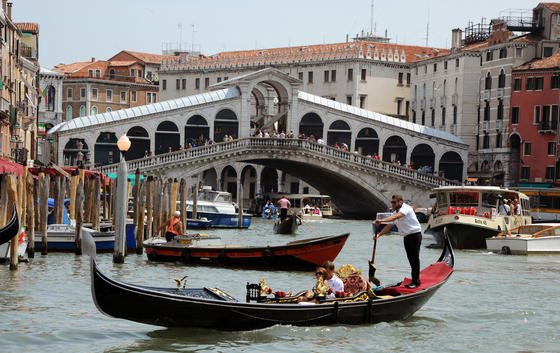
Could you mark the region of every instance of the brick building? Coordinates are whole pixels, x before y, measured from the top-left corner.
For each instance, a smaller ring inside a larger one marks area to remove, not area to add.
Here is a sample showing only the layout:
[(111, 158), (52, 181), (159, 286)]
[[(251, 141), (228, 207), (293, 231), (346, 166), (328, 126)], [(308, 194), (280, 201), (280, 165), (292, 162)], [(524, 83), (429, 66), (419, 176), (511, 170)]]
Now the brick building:
[(550, 57), (534, 60), (513, 69), (512, 76), (511, 113), (510, 121), (512, 160), (514, 166), (512, 175), (515, 183), (524, 182), (535, 182), (558, 183), (560, 179), (560, 161), (558, 157), (558, 128), (560, 97), (560, 53), (556, 53)]

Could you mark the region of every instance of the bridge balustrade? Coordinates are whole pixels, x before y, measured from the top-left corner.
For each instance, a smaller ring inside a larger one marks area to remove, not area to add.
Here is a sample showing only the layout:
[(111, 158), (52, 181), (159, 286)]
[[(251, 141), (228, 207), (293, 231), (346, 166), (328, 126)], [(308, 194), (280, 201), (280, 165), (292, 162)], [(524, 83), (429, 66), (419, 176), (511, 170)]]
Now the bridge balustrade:
[[(401, 176), (423, 182), (434, 186), (459, 185), (460, 183), (433, 175), (423, 173), (367, 156), (360, 155), (352, 152), (344, 151), (328, 146), (311, 142), (306, 140), (292, 139), (262, 138), (251, 137), (199, 147), (171, 152), (134, 160), (127, 161), (129, 170), (139, 169), (143, 171), (155, 169), (159, 166), (179, 163), (199, 158), (216, 156), (226, 152), (242, 152), (248, 150), (257, 150), (263, 148), (267, 150), (276, 148), (305, 150), (334, 159), (336, 161), (343, 161)], [(102, 173), (117, 173), (118, 163), (97, 168)]]

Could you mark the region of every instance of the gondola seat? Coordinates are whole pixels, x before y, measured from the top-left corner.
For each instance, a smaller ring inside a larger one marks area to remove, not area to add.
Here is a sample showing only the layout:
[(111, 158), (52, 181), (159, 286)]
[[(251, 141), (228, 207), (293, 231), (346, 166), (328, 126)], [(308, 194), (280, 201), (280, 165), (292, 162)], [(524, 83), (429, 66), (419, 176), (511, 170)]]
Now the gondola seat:
[(361, 275), (357, 274), (353, 274), (342, 279), (344, 287), (344, 291), (346, 296), (352, 296), (356, 294), (361, 291), (367, 291), (368, 287), (367, 281)]

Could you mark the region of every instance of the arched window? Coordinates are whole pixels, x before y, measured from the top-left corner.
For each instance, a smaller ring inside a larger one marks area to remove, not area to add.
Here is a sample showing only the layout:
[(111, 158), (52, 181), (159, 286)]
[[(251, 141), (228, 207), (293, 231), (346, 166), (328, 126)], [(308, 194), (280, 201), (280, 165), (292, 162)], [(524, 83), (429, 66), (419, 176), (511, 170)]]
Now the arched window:
[(492, 78), (490, 72), (488, 72), (485, 79), (485, 88), (486, 90), (490, 90), (492, 86)]
[(67, 105), (66, 112), (66, 120), (68, 121), (72, 119), (73, 118), (72, 113), (73, 115), (72, 107), (70, 104), (68, 107)]
[(505, 86), (506, 76), (503, 69), (500, 72), (499, 78), (498, 81), (498, 88), (504, 88)]
[(112, 112), (112, 108), (111, 107), (107, 107), (106, 110), (106, 112)]
[(82, 117), (86, 115), (86, 107), (83, 105), (80, 106), (79, 116)]
[(458, 78), (455, 78), (454, 89), (454, 93), (457, 93), (458, 85)]
[(426, 96), (426, 83), (423, 83), (423, 97), (425, 100)]
[(96, 106), (92, 106), (90, 110), (90, 115), (94, 115), (97, 114), (98, 111)]
[(48, 111), (54, 111), (55, 109), (55, 103), (56, 91), (53, 85), (50, 85), (48, 89), (48, 93), (47, 98), (48, 99), (47, 104), (48, 105), (47, 108)]
[(109, 71), (110, 79), (114, 79), (115, 77), (115, 71), (116, 70), (112, 69)]

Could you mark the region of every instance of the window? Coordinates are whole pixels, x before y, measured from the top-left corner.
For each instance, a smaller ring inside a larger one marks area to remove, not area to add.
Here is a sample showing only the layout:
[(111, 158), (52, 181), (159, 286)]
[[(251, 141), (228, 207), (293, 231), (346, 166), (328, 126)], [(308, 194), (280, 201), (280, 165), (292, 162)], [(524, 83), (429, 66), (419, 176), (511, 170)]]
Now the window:
[(492, 86), (492, 78), (490, 72), (488, 72), (485, 78), (485, 90), (490, 90)]
[(550, 114), (551, 110), (549, 105), (544, 105), (542, 108), (542, 114), (541, 118), (542, 122), (550, 122)]
[(324, 73), (324, 82), (329, 82), (329, 70), (325, 70)]
[(421, 119), (421, 125), (425, 125), (425, 112), (426, 111), (422, 110)]
[(527, 77), (526, 80), (525, 86), (525, 90), (533, 90), (534, 88), (534, 78), (532, 77)]
[(147, 92), (146, 95), (146, 102), (149, 103), (155, 103), (156, 101), (156, 93), (154, 92)]
[(486, 131), (483, 136), (483, 142), (482, 144), (484, 149), (488, 149), (490, 145), (490, 140), (489, 135)]
[(556, 155), (556, 153), (555, 149), (556, 143), (554, 142), (548, 142), (547, 147), (547, 154), (550, 155)]
[(101, 70), (97, 69), (95, 71), (95, 76), (96, 78), (100, 78), (101, 74), (100, 76), (100, 71)]
[(139, 78), (140, 77), (141, 79), (143, 71), (139, 69), (137, 72)]
[(514, 78), (514, 82), (513, 89), (515, 91), (521, 91), (522, 80), (520, 78), (516, 78), (515, 80)]
[(506, 76), (503, 69), (502, 69), (498, 78), (498, 88), (504, 88), (505, 86)]
[(431, 126), (434, 127), (435, 125), (435, 110), (433, 107), (431, 110)]
[(554, 177), (554, 166), (547, 166), (546, 169), (545, 179), (552, 180)]
[(195, 81), (195, 89), (200, 89), (200, 78), (196, 78)]
[(302, 81), (303, 81), (303, 75), (304, 73), (303, 72), (299, 72), (298, 75), (298, 79)]
[(92, 88), (91, 93), (91, 99), (97, 100), (98, 96), (98, 89), (96, 88)]
[(82, 117), (86, 115), (86, 107), (83, 105), (80, 106), (79, 114), (81, 114), (78, 116)]
[(113, 95), (113, 91), (109, 89), (107, 89), (106, 92), (106, 101), (108, 102), (112, 102), (113, 98), (112, 93)]
[(414, 109), (412, 112), (412, 122), (416, 124), (416, 112)]
[(205, 79), (205, 88), (208, 88), (210, 83), (210, 80), (207, 76)]
[(113, 69), (112, 68), (109, 72), (110, 79), (114, 79), (115, 77), (115, 70)]
[(120, 91), (120, 101), (122, 102), (126, 102), (127, 97), (126, 92), (127, 91)]
[[(552, 89), (556, 89), (560, 88), (560, 74), (556, 74), (551, 77), (551, 83), (550, 88)], [(559, 17), (560, 19), (560, 14)]]
[(131, 69), (130, 71), (130, 75), (131, 77), (135, 77), (136, 75), (136, 71), (135, 69)]
[(336, 70), (331, 70), (331, 82), (336, 82)]
[(442, 113), (441, 120), (441, 124), (444, 125), (446, 124), (446, 108), (444, 107), (442, 107)]
[(93, 69), (89, 69), (88, 71), (88, 75), (89, 77), (93, 77), (93, 73), (94, 73)]
[(186, 88), (186, 79), (182, 79), (181, 84), (182, 91), (183, 90), (187, 89)]
[(67, 99), (72, 99), (73, 95), (73, 89), (71, 88), (67, 88)]
[(540, 123), (541, 119), (541, 107), (539, 106), (535, 106), (534, 109), (534, 118), (533, 122), (536, 124)]
[(458, 68), (459, 68), (459, 58), (455, 59), (455, 67)]
[(536, 77), (534, 80), (534, 89), (537, 90), (542, 90), (544, 85), (543, 82), (544, 81), (543, 77)]
[(499, 51), (499, 57), (500, 59), (508, 57), (507, 56), (507, 48), (501, 48)]
[(313, 73), (314, 72), (310, 71), (308, 73), (308, 83), (311, 84), (313, 83)]
[(502, 136), (501, 132), (498, 132), (496, 135), (496, 145), (495, 143), (496, 148), (501, 148), (502, 146)]
[(416, 66), (415, 69), (415, 75), (418, 75), (418, 66)]
[(347, 80), (349, 81), (353, 81), (353, 69), (351, 68), (348, 69)]
[(68, 121), (72, 119), (73, 118), (72, 114), (73, 114), (72, 110), (72, 106), (70, 104), (68, 107), (67, 105), (66, 112), (66, 120)]
[(346, 99), (346, 104), (351, 105), (352, 105), (352, 96), (350, 95), (351, 96), (347, 96)]
[(484, 115), (484, 121), (489, 121), (490, 119), (490, 104), (488, 100), (485, 100)]
[(446, 61), (444, 61), (444, 70), (447, 70), (448, 66), (448, 62)]
[(437, 63), (434, 63), (433, 66), (433, 72), (437, 72)]
[(112, 108), (111, 107), (107, 107), (106, 110), (106, 112), (112, 112)]
[(551, 47), (544, 47), (543, 50), (543, 56), (544, 58), (549, 57), (553, 55), (553, 48)]
[(559, 118), (559, 112), (558, 105), (552, 105), (551, 108), (551, 120), (553, 125), (556, 126), (558, 122)]
[(176, 90), (179, 90), (180, 88), (180, 79), (176, 79)]
[(425, 65), (424, 68), (424, 73), (427, 74), (427, 65)]
[(503, 118), (504, 107), (503, 106), (503, 99), (499, 98), (501, 99), (498, 99), (497, 114), (497, 118), (498, 120), (502, 120)]
[(531, 143), (529, 142), (525, 142), (523, 145), (523, 152), (525, 156), (527, 156), (531, 155)]
[(520, 58), (521, 56), (522, 58), (522, 48), (517, 48), (516, 47), (515, 52), (516, 57)]
[(361, 72), (361, 80), (363, 81), (367, 80), (366, 79), (367, 72), (366, 69), (362, 69)]
[(220, 83), (222, 80), (222, 78), (220, 77), (217, 78), (217, 83)]
[(137, 92), (135, 91), (131, 91), (131, 101), (133, 102), (137, 102)]
[(529, 180), (530, 178), (530, 167), (524, 166), (521, 169), (521, 174), (520, 178), (525, 180)]
[(225, 81), (226, 81), (230, 78), (227, 76), (226, 76), (222, 79)]
[(519, 124), (519, 107), (512, 107), (511, 110), (511, 123), (514, 124)]
[(458, 110), (456, 105), (454, 105), (453, 108), (453, 124), (457, 124), (457, 116)]
[(493, 59), (493, 52), (494, 51), (491, 50), (487, 51), (486, 56), (486, 61), (489, 62), (487, 61), (492, 61)]
[(90, 114), (92, 115), (96, 115), (98, 111), (96, 106), (92, 106), (90, 110)]
[(167, 81), (168, 80), (164, 79), (162, 81), (162, 90), (166, 90), (167, 86)]
[(400, 72), (398, 74), (398, 86), (402, 86), (403, 84), (403, 74), (404, 73)]
[(365, 109), (366, 96), (362, 95), (361, 97), (360, 95), (360, 107), (361, 109)]
[(402, 103), (402, 99), (398, 99), (397, 102), (397, 115), (401, 115)]
[(86, 88), (80, 88), (80, 98), (81, 98), (85, 99), (86, 97)]
[(410, 86), (411, 80), (411, 74), (409, 73), (407, 73), (406, 80), (406, 85), (409, 86)]

